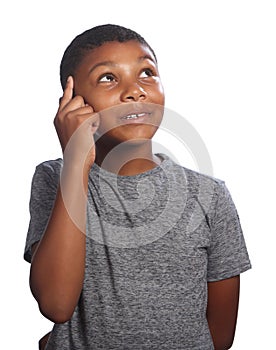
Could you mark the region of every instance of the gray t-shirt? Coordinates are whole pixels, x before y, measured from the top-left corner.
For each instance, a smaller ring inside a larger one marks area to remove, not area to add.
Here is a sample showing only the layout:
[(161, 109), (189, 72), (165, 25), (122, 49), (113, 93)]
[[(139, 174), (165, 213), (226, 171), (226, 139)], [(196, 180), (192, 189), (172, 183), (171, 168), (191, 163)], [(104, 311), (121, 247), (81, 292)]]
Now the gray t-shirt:
[[(111, 349), (127, 349), (131, 350), (148, 349), (168, 350), (185, 349), (209, 350), (214, 349), (206, 318), (207, 294), (207, 282), (229, 278), (245, 271), (251, 267), (237, 212), (230, 195), (223, 181), (187, 169), (177, 164), (164, 154), (159, 154), (163, 159), (161, 165), (141, 174), (130, 176), (119, 176), (104, 170), (95, 164), (91, 168), (89, 180), (86, 240), (86, 267), (83, 288), (78, 304), (70, 321), (54, 325), (46, 350)], [(40, 240), (46, 226), (54, 202), (58, 184), (62, 159), (45, 162), (37, 166), (33, 179), (30, 204), (31, 217), (26, 242), (24, 257), (27, 261), (31, 260), (31, 245)]]

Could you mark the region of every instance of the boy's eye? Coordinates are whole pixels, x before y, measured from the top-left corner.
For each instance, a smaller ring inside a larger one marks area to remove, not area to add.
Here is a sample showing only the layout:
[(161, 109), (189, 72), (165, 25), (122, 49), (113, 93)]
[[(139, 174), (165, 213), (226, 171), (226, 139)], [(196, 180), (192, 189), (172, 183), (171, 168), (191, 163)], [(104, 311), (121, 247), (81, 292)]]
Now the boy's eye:
[(141, 78), (150, 77), (155, 75), (152, 69), (148, 68), (146, 69), (145, 69), (141, 72), (140, 76)]
[(111, 74), (110, 73), (102, 75), (99, 79), (99, 82), (111, 82), (115, 80), (115, 77)]

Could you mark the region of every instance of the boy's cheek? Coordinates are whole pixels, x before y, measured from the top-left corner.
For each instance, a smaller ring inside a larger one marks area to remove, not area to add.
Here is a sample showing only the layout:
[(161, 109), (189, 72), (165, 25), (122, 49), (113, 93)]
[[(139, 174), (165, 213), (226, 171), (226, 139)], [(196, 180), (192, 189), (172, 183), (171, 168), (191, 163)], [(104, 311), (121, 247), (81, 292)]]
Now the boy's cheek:
[(151, 91), (148, 92), (148, 101), (149, 101), (156, 104), (163, 105), (164, 105), (165, 101), (165, 95), (164, 90), (162, 85), (160, 84), (155, 90)]
[(95, 92), (92, 91), (88, 94), (86, 94), (85, 99), (90, 106), (93, 107), (94, 111), (96, 112), (100, 112), (107, 109), (111, 108), (114, 106), (118, 105), (118, 100), (114, 98), (110, 98), (107, 94), (104, 96)]
[(91, 84), (85, 83), (80, 83), (78, 78), (76, 76), (74, 83), (74, 92), (75, 96), (79, 95), (79, 96), (83, 97), (84, 101), (93, 108), (95, 112), (97, 112), (95, 103), (97, 100), (97, 99), (93, 90), (90, 85)]

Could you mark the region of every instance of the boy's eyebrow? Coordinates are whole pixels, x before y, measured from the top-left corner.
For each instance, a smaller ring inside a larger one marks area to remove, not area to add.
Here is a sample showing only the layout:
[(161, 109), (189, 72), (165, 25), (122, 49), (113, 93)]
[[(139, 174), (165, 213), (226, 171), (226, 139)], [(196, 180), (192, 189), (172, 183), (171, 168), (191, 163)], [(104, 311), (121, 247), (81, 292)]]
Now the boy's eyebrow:
[(112, 61), (102, 61), (104, 62), (100, 62), (91, 67), (90, 71), (89, 69), (89, 74), (95, 69), (100, 66), (115, 66), (119, 65)]
[[(89, 74), (95, 69), (100, 66), (111, 66), (115, 67), (119, 65), (115, 62), (111, 61), (104, 61), (102, 62), (96, 63), (94, 66), (93, 65), (89, 71)], [(153, 58), (149, 55), (143, 55), (137, 59), (137, 62), (140, 62), (147, 59), (151, 60), (155, 65), (156, 63)]]
[(148, 59), (154, 63), (156, 64), (155, 60), (151, 56), (146, 54), (147, 55), (144, 55), (138, 58), (138, 61), (142, 61)]

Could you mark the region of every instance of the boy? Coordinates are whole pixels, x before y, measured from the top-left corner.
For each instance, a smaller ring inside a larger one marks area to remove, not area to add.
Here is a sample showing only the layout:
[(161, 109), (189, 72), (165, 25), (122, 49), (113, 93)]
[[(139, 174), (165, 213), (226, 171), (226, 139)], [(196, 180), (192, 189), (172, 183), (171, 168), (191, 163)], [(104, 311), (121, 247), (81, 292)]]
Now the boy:
[(55, 323), (49, 338), (43, 339), (47, 350), (59, 349), (229, 349), (233, 341), (237, 316), (239, 292), (239, 274), (251, 267), (235, 207), (223, 182), (181, 167), (164, 154), (153, 154), (151, 140), (161, 122), (165, 99), (154, 51), (140, 35), (128, 29), (113, 25), (103, 25), (91, 29), (76, 37), (66, 50), (61, 63), (61, 81), (64, 91), (55, 120), (55, 125), (63, 152), (63, 160), (47, 161), (37, 167), (33, 179), (30, 205), (31, 217), (25, 251), (25, 260), (31, 261), (30, 286), (42, 314)]

